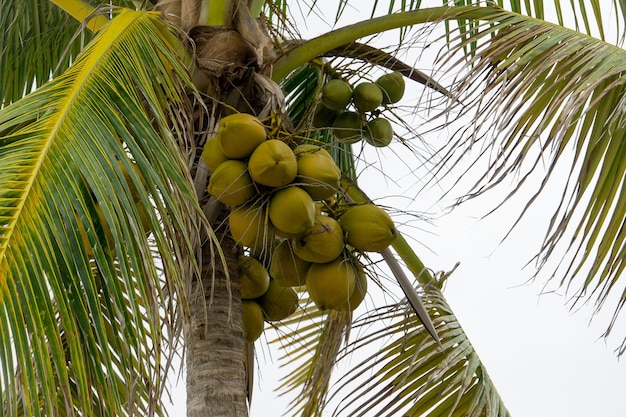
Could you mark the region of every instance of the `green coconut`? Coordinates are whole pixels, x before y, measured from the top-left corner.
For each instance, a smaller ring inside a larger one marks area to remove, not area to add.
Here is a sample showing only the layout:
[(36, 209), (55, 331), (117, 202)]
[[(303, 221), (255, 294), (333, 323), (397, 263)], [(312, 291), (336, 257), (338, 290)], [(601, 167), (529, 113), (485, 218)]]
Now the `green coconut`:
[(354, 291), (356, 283), (356, 270), (350, 261), (343, 257), (339, 257), (333, 261), (321, 264), (313, 263), (307, 272), (306, 281), (307, 290), (311, 298), (320, 310), (333, 309), (343, 306), (349, 299)]
[(244, 159), (250, 156), (257, 146), (266, 140), (266, 131), (261, 121), (256, 117), (252, 115), (244, 113), (236, 113), (224, 117), (220, 120), (217, 133), (223, 153), (229, 158), (236, 159)]
[(300, 258), (308, 262), (321, 263), (329, 262), (335, 259), (340, 255), (344, 248), (344, 243), (343, 232), (338, 222), (331, 217), (323, 215), (317, 215), (315, 219), (315, 224), (302, 235), (293, 239), (292, 245), (294, 253)]
[[(341, 171), (335, 162), (327, 151), (320, 147), (313, 145), (299, 145), (294, 151), (298, 157), (297, 162), (297, 182), (305, 191), (309, 193), (314, 200), (322, 200), (332, 197), (337, 191), (339, 187), (341, 175)], [(313, 146), (313, 150), (307, 147)]]
[(274, 226), (279, 230), (288, 235), (297, 235), (302, 233), (314, 225), (315, 215), (315, 204), (310, 195), (300, 187), (294, 186), (290, 186), (285, 188), (277, 190), (272, 196), (269, 203), (269, 218)]
[(265, 324), (264, 319), (263, 311), (261, 307), (257, 302), (250, 300), (242, 300), (242, 326), (245, 341), (251, 343), (258, 339), (263, 332)]
[(355, 287), (353, 292), (345, 303), (336, 307), (336, 310), (345, 311), (353, 311), (361, 304), (365, 297), (367, 293), (368, 282), (366, 273), (365, 273), (363, 265), (356, 258), (352, 258), (351, 261), (354, 267), (356, 272), (355, 281)]
[(228, 160), (219, 165), (209, 178), (208, 192), (218, 200), (232, 207), (236, 207), (245, 203), (252, 199), (256, 194), (256, 190), (247, 169), (246, 162), (235, 160)]
[(352, 87), (346, 82), (339, 79), (334, 79), (327, 82), (322, 89), (321, 102), (324, 106), (332, 110), (339, 111), (344, 110), (350, 102), (352, 97)]
[(389, 246), (395, 239), (397, 235), (397, 231), (393, 222), (389, 215), (381, 208), (372, 204), (365, 204), (351, 207), (344, 212), (339, 219), (339, 223), (345, 234), (346, 243), (360, 251), (371, 251), (380, 252)]
[(219, 138), (216, 136), (207, 141), (204, 146), (201, 156), (202, 159), (208, 167), (210, 171), (214, 171), (219, 165), (229, 159), (224, 153), (221, 147)]
[(228, 222), (231, 233), (236, 242), (243, 246), (249, 247), (256, 255), (260, 255), (265, 251), (269, 252), (274, 236), (273, 228), (266, 220), (266, 211), (264, 207), (260, 207), (256, 205), (244, 205), (232, 209), (228, 218)]
[(383, 75), (377, 79), (375, 83), (380, 87), (383, 93), (383, 100), (382, 104), (389, 104), (395, 103), (401, 100), (405, 91), (405, 84), (404, 77), (398, 72), (393, 72), (388, 74)]
[(276, 281), (280, 285), (287, 287), (293, 287), (305, 285), (306, 273), (311, 263), (296, 256), (291, 245), (290, 240), (286, 239), (280, 242), (275, 248), (272, 253), (269, 268), (269, 273), (272, 279)]
[(332, 126), (335, 120), (339, 113), (338, 111), (332, 110), (324, 106), (318, 106), (313, 116), (312, 123), (313, 127), (319, 128), (330, 127)]
[(381, 117), (377, 117), (368, 122), (365, 129), (365, 133), (364, 137), (367, 143), (376, 147), (385, 147), (389, 145), (393, 138), (393, 129), (391, 123), (385, 118)]
[(268, 270), (263, 265), (260, 261), (250, 256), (241, 256), (238, 263), (240, 268), (240, 277), (241, 281), (240, 285), (241, 297), (243, 299), (254, 299), (263, 295), (269, 287), (270, 278)]
[(363, 124), (361, 116), (359, 113), (351, 111), (344, 111), (339, 114), (333, 123), (332, 132), (335, 137), (342, 143), (351, 144), (359, 142), (361, 140), (363, 133)]
[(288, 145), (280, 140), (270, 139), (260, 144), (253, 152), (248, 161), (248, 168), (251, 178), (256, 182), (260, 184), (272, 187), (281, 187), (290, 183), (295, 179), (297, 171), (297, 162), (294, 153)]
[(361, 113), (375, 110), (377, 108), (383, 103), (383, 93), (380, 87), (374, 83), (370, 82), (360, 82), (354, 89), (352, 98), (355, 106)]
[(298, 296), (296, 292), (293, 288), (279, 285), (275, 280), (271, 280), (268, 289), (264, 295), (257, 299), (258, 302), (265, 314), (265, 319), (268, 321), (277, 321), (285, 319), (296, 311), (298, 307)]

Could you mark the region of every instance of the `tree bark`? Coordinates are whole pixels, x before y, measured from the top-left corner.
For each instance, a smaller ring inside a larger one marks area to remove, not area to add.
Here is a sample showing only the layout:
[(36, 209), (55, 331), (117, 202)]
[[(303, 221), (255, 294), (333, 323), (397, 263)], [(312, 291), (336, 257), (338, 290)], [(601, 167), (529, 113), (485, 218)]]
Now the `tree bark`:
[(215, 223), (221, 225), (215, 230), (221, 241), (222, 246), (229, 268), (227, 275), (219, 258), (212, 259), (210, 243), (205, 244), (203, 248), (203, 265), (202, 276), (192, 283), (189, 301), (191, 324), (186, 336), (187, 404), (187, 417), (248, 417), (245, 366), (244, 339), (241, 322), (241, 304), (238, 260), (241, 250), (235, 243), (221, 218)]

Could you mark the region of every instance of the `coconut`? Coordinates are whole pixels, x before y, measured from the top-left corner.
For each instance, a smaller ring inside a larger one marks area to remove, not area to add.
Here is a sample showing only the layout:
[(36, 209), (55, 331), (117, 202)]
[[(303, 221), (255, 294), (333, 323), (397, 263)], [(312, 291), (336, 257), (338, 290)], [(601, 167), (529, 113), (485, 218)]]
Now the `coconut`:
[(368, 82), (361, 82), (354, 89), (352, 98), (355, 105), (359, 112), (361, 113), (374, 110), (382, 104), (383, 98), (383, 93), (380, 87), (374, 83)]
[(242, 300), (242, 326), (245, 341), (251, 343), (260, 337), (264, 329), (264, 319), (262, 307), (257, 302), (250, 300)]
[(221, 147), (219, 138), (216, 136), (207, 141), (204, 146), (201, 156), (202, 159), (208, 167), (210, 171), (214, 171), (219, 165), (229, 159), (224, 153)]
[(294, 254), (290, 241), (285, 239), (277, 245), (272, 253), (269, 268), (269, 273), (272, 279), (282, 286), (289, 287), (301, 286), (305, 284), (306, 274), (311, 262), (305, 261)]
[(337, 258), (343, 250), (344, 246), (343, 232), (338, 222), (329, 216), (317, 215), (315, 219), (315, 224), (302, 235), (293, 239), (292, 245), (294, 253), (300, 258), (308, 262), (323, 263), (329, 262)]
[(367, 276), (364, 270), (363, 266), (356, 258), (352, 258), (351, 261), (354, 267), (356, 272), (355, 281), (355, 287), (353, 292), (345, 303), (336, 307), (336, 310), (345, 311), (353, 311), (361, 304), (365, 297), (367, 293), (367, 288), (368, 284), (367, 280)]
[(383, 93), (383, 104), (387, 104), (394, 103), (398, 102), (403, 97), (405, 89), (405, 84), (404, 77), (398, 72), (393, 72), (388, 74), (383, 75), (377, 79), (375, 83), (380, 87)]
[[(297, 164), (297, 181), (303, 189), (309, 193), (314, 200), (321, 200), (332, 197), (338, 191), (341, 176), (341, 172), (339, 168), (328, 152), (322, 148), (312, 145), (300, 145), (293, 151), (298, 155)], [(313, 149), (307, 150), (302, 146), (306, 147), (313, 146)]]
[(331, 110), (340, 111), (345, 109), (351, 101), (352, 95), (352, 87), (346, 82), (339, 79), (333, 79), (326, 83), (322, 89), (321, 99), (320, 100), (323, 105)]
[(381, 117), (377, 117), (367, 123), (364, 136), (367, 143), (377, 147), (383, 147), (387, 146), (391, 143), (393, 136), (393, 129), (391, 123), (385, 118)]
[(269, 286), (270, 278), (268, 271), (258, 260), (250, 256), (241, 256), (238, 263), (240, 268), (240, 276), (241, 282), (240, 286), (241, 296), (242, 299), (253, 299), (262, 296), (267, 290)]
[(257, 300), (265, 314), (265, 319), (269, 321), (277, 321), (282, 320), (294, 313), (297, 309), (298, 305), (298, 297), (296, 291), (292, 288), (279, 285), (275, 280), (271, 280), (267, 292)]
[(266, 140), (266, 132), (265, 128), (259, 119), (252, 115), (244, 113), (236, 113), (223, 117), (220, 121), (217, 135), (219, 138), (221, 147), (224, 153), (228, 158), (237, 159), (244, 159), (250, 156), (257, 146)]
[(350, 144), (356, 143), (361, 140), (363, 133), (363, 126), (361, 116), (359, 113), (348, 111), (344, 111), (337, 116), (333, 124), (332, 133), (340, 142)]
[(307, 272), (306, 280), (306, 284), (310, 297), (320, 310), (333, 309), (342, 306), (347, 302), (354, 291), (356, 279), (356, 271), (351, 262), (343, 257), (339, 257), (333, 261), (321, 264), (313, 263)]
[(286, 234), (295, 235), (303, 233), (314, 224), (315, 216), (315, 206), (314, 202), (309, 194), (301, 188), (296, 186), (292, 186), (276, 191), (272, 196), (269, 203), (269, 217), (273, 225), (278, 229)]
[(228, 222), (232, 236), (238, 244), (249, 247), (256, 253), (260, 253), (269, 248), (274, 236), (272, 227), (266, 220), (266, 213), (265, 208), (254, 205), (245, 205), (234, 208), (230, 213), (228, 218)]
[(313, 127), (320, 128), (327, 127), (331, 127), (336, 118), (339, 113), (338, 111), (332, 110), (324, 106), (318, 106), (313, 116), (312, 123)]
[(251, 178), (248, 173), (246, 163), (238, 160), (228, 160), (219, 165), (215, 171), (210, 176), (208, 187), (208, 192), (218, 200), (233, 207), (241, 205), (252, 199), (257, 193)]
[(280, 140), (270, 139), (260, 144), (253, 152), (248, 162), (248, 168), (251, 178), (256, 182), (260, 184), (272, 187), (281, 187), (290, 183), (295, 179), (297, 171), (297, 162), (294, 153), (288, 145)]
[(397, 231), (393, 222), (389, 215), (381, 208), (372, 204), (365, 204), (351, 207), (344, 212), (339, 219), (339, 223), (345, 234), (346, 243), (360, 251), (374, 251), (379, 252), (385, 249), (393, 242), (397, 235)]

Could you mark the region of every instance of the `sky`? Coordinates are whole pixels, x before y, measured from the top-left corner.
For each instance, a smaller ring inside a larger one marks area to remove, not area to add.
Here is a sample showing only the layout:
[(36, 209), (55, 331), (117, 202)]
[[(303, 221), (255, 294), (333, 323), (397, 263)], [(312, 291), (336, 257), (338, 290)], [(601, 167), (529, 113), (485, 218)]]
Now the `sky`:
[[(535, 205), (506, 239), (502, 241), (519, 212), (524, 196), (514, 199), (497, 212), (485, 217), (488, 209), (503, 198), (506, 189), (468, 203), (448, 213), (444, 210), (450, 200), (440, 200), (441, 190), (450, 185), (444, 183), (418, 194), (419, 176), (415, 174), (415, 167), (398, 164), (396, 154), (404, 150), (396, 144), (383, 151), (368, 149), (366, 155), (368, 161), (374, 161), (374, 168), (381, 168), (398, 181), (392, 182), (382, 177), (376, 169), (371, 169), (359, 181), (367, 193), (379, 203), (405, 210), (435, 213), (426, 221), (415, 220), (409, 223), (396, 213), (394, 217), (400, 224), (400, 231), (408, 235), (415, 243), (414, 249), (428, 267), (436, 271), (452, 269), (458, 261), (460, 266), (451, 274), (444, 289), (444, 295), (478, 353), (512, 416), (517, 417), (622, 417), (626, 416), (626, 402), (623, 397), (626, 380), (626, 364), (618, 359), (614, 351), (621, 339), (617, 337), (606, 340), (601, 337), (612, 312), (611, 308), (592, 319), (592, 306), (584, 305), (574, 312), (567, 307), (567, 295), (564, 290), (544, 287), (545, 277), (540, 274), (536, 281), (530, 280), (534, 273), (533, 264), (526, 266), (539, 249), (549, 217), (554, 211), (560, 184), (555, 184), (539, 204)], [(285, 407), (284, 400), (275, 397), (274, 388), (278, 386), (276, 366), (265, 357), (259, 359), (260, 366), (259, 385), (254, 395), (251, 417), (278, 416)], [(298, 26), (306, 39), (328, 28), (310, 16), (306, 23)], [(172, 416), (182, 415), (184, 400), (183, 383), (176, 388)], [(359, 12), (353, 9), (347, 12), (344, 23), (359, 20)], [(335, 10), (324, 6), (329, 1), (320, 1), (320, 6), (331, 20)], [(432, 64), (422, 55), (418, 61), (426, 71)], [(361, 10), (370, 10), (369, 6), (362, 5)], [(408, 85), (417, 91), (422, 87)], [(618, 328), (618, 336), (625, 334)], [(428, 140), (441, 140), (435, 136)]]

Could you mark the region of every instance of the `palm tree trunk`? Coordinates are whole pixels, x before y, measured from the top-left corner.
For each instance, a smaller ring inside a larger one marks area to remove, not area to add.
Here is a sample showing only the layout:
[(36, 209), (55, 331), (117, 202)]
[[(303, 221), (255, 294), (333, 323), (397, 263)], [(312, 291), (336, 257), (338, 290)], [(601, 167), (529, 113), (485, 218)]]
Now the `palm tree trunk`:
[[(246, 395), (244, 339), (241, 323), (241, 303), (239, 281), (238, 260), (241, 249), (236, 245), (225, 226), (220, 226), (215, 230), (221, 240), (222, 246), (229, 268), (227, 275), (220, 261), (212, 258), (211, 249), (207, 243), (203, 248), (203, 267), (201, 279), (193, 281), (189, 301), (191, 325), (186, 335), (187, 405), (187, 417), (248, 417)], [(219, 219), (216, 224), (224, 224)]]

